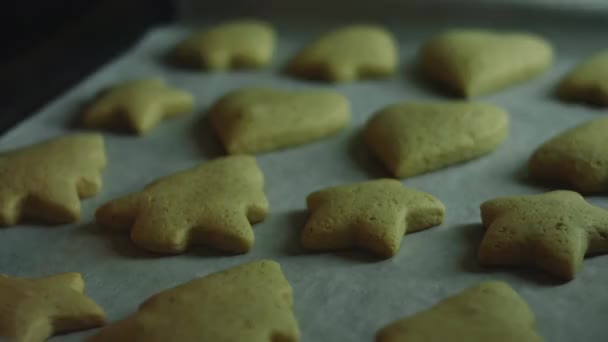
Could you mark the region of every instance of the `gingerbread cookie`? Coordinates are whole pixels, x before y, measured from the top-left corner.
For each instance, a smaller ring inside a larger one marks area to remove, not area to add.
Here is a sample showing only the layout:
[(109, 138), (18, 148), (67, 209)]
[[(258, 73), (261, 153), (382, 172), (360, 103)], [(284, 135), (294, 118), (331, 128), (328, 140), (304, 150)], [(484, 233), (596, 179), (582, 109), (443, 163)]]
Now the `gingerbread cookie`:
[(525, 301), (507, 284), (502, 282), (491, 281), (482, 283), (444, 300), (427, 310), (394, 322), (380, 330), (376, 337), (376, 342), (433, 342), (456, 341), (479, 342), (497, 341), (504, 342), (540, 342), (544, 340), (535, 330), (535, 317)]
[(274, 49), (275, 33), (271, 25), (263, 21), (257, 20), (242, 20), (222, 24), (208, 30), (197, 32), (177, 45), (172, 53), (172, 59), (177, 64), (189, 67), (213, 70), (225, 70), (237, 68), (260, 68), (268, 64), (272, 57)]
[(570, 191), (556, 191), (538, 195), (497, 198), (481, 204), (482, 221), (486, 231), (478, 251), (479, 262), (488, 266), (504, 266), (527, 265), (538, 268), (567, 280), (572, 280), (579, 269), (586, 254), (608, 253), (608, 211), (589, 204), (578, 193)]
[(504, 141), (508, 133), (508, 114), (500, 108), (491, 105), (469, 102), (412, 102), (389, 106), (375, 114), (367, 124), (364, 133), (367, 143), (394, 176), (400, 178), (409, 177), (479, 157), (494, 150)]
[(527, 33), (504, 33), (491, 31), (468, 29), (470, 30), (450, 30), (433, 38), (423, 46), (420, 55), (420, 62), (424, 71), (430, 78), (460, 95), (466, 97), (472, 97), (496, 91), (532, 78), (546, 70), (552, 64), (552, 49), (550, 44), (541, 37)]
[(163, 120), (191, 112), (194, 106), (194, 98), (190, 93), (166, 86), (162, 80), (152, 78), (125, 82), (109, 88), (102, 92), (83, 113), (82, 122), (85, 127), (122, 130), (141, 135), (145, 134)]
[(55, 334), (95, 328), (105, 324), (105, 312), (88, 297), (84, 293), (84, 281), (80, 273), (65, 273), (42, 278), (18, 278), (0, 274), (0, 340), (5, 337), (8, 341), (21, 342), (41, 342)]
[(96, 213), (97, 220), (102, 226), (130, 229), (133, 242), (141, 248), (155, 252), (172, 254), (184, 252), (190, 244), (204, 244), (222, 250), (237, 253), (244, 253), (250, 250), (253, 244), (254, 236), (250, 223), (260, 222), (266, 217), (268, 210), (268, 203), (263, 190), (263, 175), (254, 158), (249, 156), (233, 156), (213, 160), (194, 168), (163, 177), (146, 186), (143, 190), (109, 202), (98, 209)]
[(608, 192), (608, 118), (602, 118), (588, 122), (564, 132), (552, 138), (537, 149), (532, 156), (529, 162), (529, 168), (533, 177), (546, 180), (562, 182), (572, 186), (577, 190), (585, 193)]
[(585, 61), (572, 70), (560, 83), (558, 92), (560, 97), (565, 100), (587, 102), (601, 106), (608, 106), (608, 49), (596, 54)]
[(48, 140), (36, 144), (6, 152), (0, 153), (0, 225), (15, 225), (22, 219), (32, 219), (50, 223), (67, 223), (77, 221), (80, 216), (80, 198), (91, 197), (99, 191), (102, 183), (100, 173), (106, 162), (102, 135), (96, 134), (76, 134)]
[(326, 80), (333, 82), (350, 82), (358, 79), (387, 76), (396, 73), (398, 61), (398, 49), (396, 40), (391, 33), (382, 27), (371, 25), (358, 25), (346, 27), (327, 33), (316, 41), (299, 52), (290, 63), (289, 68), (290, 72), (301, 77)]
[(292, 311), (293, 304), (292, 289), (282, 272), (278, 263), (267, 260), (261, 260), (244, 264), (200, 278), (159, 293), (146, 300), (134, 315), (105, 328), (89, 342), (154, 342), (177, 341), (267, 342), (275, 341), (288, 342), (299, 342), (300, 335), (297, 322)]
[(210, 115), (211, 122), (226, 149), (229, 154), (252, 154), (279, 149), (306, 143), (326, 137), (336, 132), (346, 126), (350, 118), (350, 106), (348, 101), (344, 96), (331, 91), (317, 90), (290, 91), (267, 88), (252, 87), (238, 90), (225, 95), (211, 108)]
[(445, 215), (445, 207), (438, 199), (429, 194), (405, 187), (397, 180), (383, 179), (333, 187), (310, 194), (307, 198), (307, 204), (310, 211), (310, 216), (303, 230), (301, 240), (304, 248), (321, 251), (330, 250), (339, 250), (354, 247), (361, 247), (384, 257), (392, 257), (398, 252), (403, 236), (407, 233), (423, 230), (442, 223)]

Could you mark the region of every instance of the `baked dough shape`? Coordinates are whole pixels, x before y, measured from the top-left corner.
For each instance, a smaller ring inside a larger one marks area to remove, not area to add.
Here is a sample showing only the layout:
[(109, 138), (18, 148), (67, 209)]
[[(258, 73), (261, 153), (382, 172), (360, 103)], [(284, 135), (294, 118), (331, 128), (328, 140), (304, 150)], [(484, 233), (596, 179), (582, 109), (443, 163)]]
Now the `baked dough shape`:
[(427, 193), (404, 187), (399, 181), (391, 179), (383, 179), (333, 187), (312, 193), (306, 198), (310, 216), (302, 232), (301, 241), (304, 248), (318, 251), (339, 250), (355, 247), (360, 247), (384, 257), (392, 257), (398, 252), (404, 234), (423, 230), (441, 224), (445, 214), (445, 207), (438, 199)]
[(481, 218), (486, 231), (478, 251), (479, 260), (482, 265), (493, 266), (505, 266), (528, 265), (538, 268), (565, 280), (572, 280), (580, 268), (586, 254), (598, 254), (608, 252), (608, 210), (593, 206), (585, 201), (578, 193), (570, 191), (554, 191), (546, 194), (499, 198), (488, 201), (481, 205)]
[(552, 138), (540, 146), (534, 153), (529, 162), (529, 171), (534, 178), (565, 183), (584, 193), (608, 192), (608, 117), (590, 121), (568, 130)]
[(348, 100), (343, 96), (335, 92), (327, 90), (281, 90), (269, 88), (251, 87), (234, 91), (224, 96), (213, 105), (210, 111), (210, 120), (225, 148), (229, 154), (252, 154), (275, 150), (306, 143), (326, 137), (338, 131), (346, 126), (350, 118), (350, 106)]
[(293, 313), (293, 292), (278, 263), (268, 260), (260, 260), (233, 267), (189, 282), (161, 292), (147, 299), (132, 316), (104, 328), (88, 342), (158, 342), (175, 341), (270, 342), (276, 341), (287, 342), (297, 342), (300, 338), (299, 328)]
[(150, 251), (169, 254), (183, 253), (192, 243), (204, 244), (220, 250), (237, 253), (244, 253), (250, 250), (255, 240), (250, 222), (255, 223), (264, 220), (268, 212), (268, 203), (263, 190), (263, 175), (254, 158), (249, 156), (231, 156), (204, 163), (197, 167), (163, 177), (147, 185), (143, 190), (109, 202), (98, 209), (96, 213), (97, 222), (104, 226), (131, 230), (131, 239), (137, 246)]
[(230, 69), (247, 68), (261, 68), (270, 62), (273, 54), (275, 42), (275, 33), (273, 28), (270, 24), (260, 20), (241, 20), (226, 23), (196, 33), (178, 44), (173, 51), (171, 56), (174, 62), (180, 65), (193, 68), (223, 71)]
[(604, 50), (592, 56), (572, 70), (560, 83), (558, 92), (560, 97), (565, 100), (587, 102), (595, 105), (604, 106), (608, 106), (608, 50)]
[(540, 342), (545, 340), (536, 332), (534, 314), (524, 300), (506, 283), (495, 281), (488, 281), (469, 288), (460, 293), (443, 300), (429, 309), (394, 322), (381, 329), (376, 336), (376, 342), (439, 342), (452, 341), (485, 342), (489, 341), (504, 342)]
[(420, 54), (420, 61), (423, 69), (428, 77), (459, 95), (469, 98), (493, 92), (530, 79), (541, 73), (551, 65), (553, 52), (550, 44), (541, 37), (528, 33), (503, 33), (491, 31), (468, 29), (447, 31), (433, 38), (422, 47)]
[(0, 225), (15, 225), (24, 218), (54, 224), (76, 222), (80, 217), (80, 198), (93, 197), (101, 188), (102, 182), (100, 174), (106, 163), (105, 151), (102, 136), (98, 134), (74, 134), (44, 141), (25, 147), (0, 153)]
[(42, 278), (19, 278), (0, 274), (0, 339), (4, 338), (12, 342), (41, 342), (55, 334), (95, 328), (105, 324), (105, 313), (100, 307), (84, 294), (84, 281), (80, 273), (64, 273)]
[(120, 83), (103, 91), (99, 95), (83, 113), (82, 122), (84, 127), (120, 130), (141, 135), (145, 134), (163, 120), (192, 112), (194, 105), (194, 98), (190, 93), (166, 86), (161, 79), (151, 78)]
[(486, 104), (470, 102), (449, 102), (414, 102), (391, 105), (381, 110), (372, 117), (365, 127), (364, 136), (368, 145), (396, 178), (403, 178), (413, 176), (479, 157), (496, 149), (508, 135), (508, 114), (500, 108)]
[(396, 72), (398, 61), (398, 48), (396, 40), (390, 32), (383, 27), (372, 25), (356, 25), (341, 28), (325, 34), (316, 41), (303, 49), (292, 59), (288, 68), (291, 73), (297, 76), (334, 82), (351, 82), (359, 79), (380, 77), (392, 75)]

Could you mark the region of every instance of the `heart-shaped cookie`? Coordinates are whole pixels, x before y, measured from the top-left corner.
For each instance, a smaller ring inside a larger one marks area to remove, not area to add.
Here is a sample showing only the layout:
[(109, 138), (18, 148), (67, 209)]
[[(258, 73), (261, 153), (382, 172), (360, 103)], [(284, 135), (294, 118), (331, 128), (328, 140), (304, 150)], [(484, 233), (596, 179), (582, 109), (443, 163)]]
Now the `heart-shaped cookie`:
[(365, 128), (364, 135), (368, 145), (396, 177), (401, 178), (409, 177), (475, 158), (493, 151), (506, 138), (508, 131), (508, 114), (500, 108), (486, 104), (454, 101), (456, 102), (415, 102), (392, 105), (375, 114)]
[(254, 87), (241, 89), (230, 93), (221, 98), (210, 110), (210, 120), (225, 148), (229, 154), (251, 154), (279, 149), (309, 142), (328, 136), (346, 126), (350, 117), (350, 106), (348, 100), (343, 96), (334, 92), (322, 90), (288, 91)]
[(532, 156), (529, 163), (529, 168), (532, 176), (539, 179), (563, 182), (573, 186), (577, 190), (584, 193), (604, 192), (608, 191), (608, 118), (601, 118), (583, 124), (568, 130), (554, 137), (539, 147)]
[(591, 57), (579, 65), (566, 76), (559, 85), (559, 95), (563, 100), (588, 102), (600, 106), (608, 106), (608, 50), (604, 50)]
[(346, 27), (327, 33), (316, 41), (299, 52), (291, 62), (289, 68), (290, 72), (301, 77), (325, 80), (335, 82), (350, 82), (357, 79), (386, 76), (395, 73), (398, 60), (397, 43), (391, 33), (382, 27), (370, 25), (357, 25)]
[(427, 76), (458, 94), (465, 97), (472, 97), (496, 91), (500, 89), (529, 79), (543, 72), (552, 63), (552, 49), (549, 43), (539, 36), (526, 33), (502, 33), (480, 30), (451, 30), (437, 36), (424, 45), (421, 51), (420, 60), (423, 69)]

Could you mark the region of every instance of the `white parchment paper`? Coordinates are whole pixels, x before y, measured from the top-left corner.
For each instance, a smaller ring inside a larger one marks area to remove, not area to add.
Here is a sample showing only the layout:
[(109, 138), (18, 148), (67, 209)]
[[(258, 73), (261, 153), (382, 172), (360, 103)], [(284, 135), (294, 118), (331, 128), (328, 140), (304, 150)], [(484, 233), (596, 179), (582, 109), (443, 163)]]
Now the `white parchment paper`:
[[(330, 25), (279, 25), (279, 47), (272, 66), (264, 70), (227, 73), (207, 73), (174, 69), (162, 63), (162, 57), (189, 29), (176, 26), (152, 30), (137, 46), (0, 138), (0, 151), (76, 131), (73, 124), (80, 106), (105, 86), (129, 79), (160, 75), (171, 85), (191, 91), (196, 97), (196, 111), (191, 115), (163, 123), (144, 138), (105, 133), (108, 164), (101, 193), (84, 201), (81, 223), (54, 227), (23, 225), (0, 230), (0, 272), (21, 276), (39, 276), (68, 271), (82, 272), (86, 281), (87, 293), (107, 310), (110, 323), (134, 312), (139, 304), (152, 294), (200, 276), (254, 259), (269, 258), (279, 261), (294, 290), (295, 310), (304, 341), (371, 341), (376, 331), (387, 323), (426, 308), (440, 300), (478, 282), (491, 279), (508, 281), (528, 302), (536, 314), (541, 334), (549, 341), (606, 341), (608, 336), (605, 326), (608, 315), (608, 256), (589, 257), (575, 280), (564, 284), (535, 270), (483, 270), (474, 257), (482, 234), (478, 207), (481, 202), (499, 196), (530, 194), (547, 190), (527, 181), (525, 167), (530, 153), (543, 141), (562, 130), (605, 114), (607, 110), (558, 102), (553, 95), (553, 88), (566, 71), (587, 55), (606, 46), (607, 28), (557, 22), (516, 27), (545, 35), (556, 47), (556, 62), (549, 72), (527, 83), (479, 99), (505, 108), (511, 114), (511, 134), (496, 152), (476, 160), (406, 180), (404, 184), (436, 195), (449, 209), (444, 225), (405, 237), (399, 254), (389, 260), (378, 260), (363, 252), (308, 254), (299, 247), (299, 233), (306, 219), (305, 195), (323, 187), (388, 176), (377, 160), (368, 152), (358, 132), (373, 112), (394, 102), (446, 98), (419, 79), (412, 70), (417, 47), (433, 33), (454, 24), (396, 23), (388, 25), (400, 40), (402, 67), (397, 77), (335, 86), (293, 79), (280, 73), (282, 66), (297, 49)], [(307, 145), (257, 156), (266, 179), (266, 191), (272, 210), (267, 220), (254, 227), (256, 241), (253, 250), (246, 255), (232, 256), (197, 247), (183, 256), (161, 257), (142, 252), (132, 245), (125, 233), (106, 233), (94, 225), (94, 210), (108, 200), (138, 190), (153, 179), (195, 165), (224, 154), (205, 118), (205, 110), (220, 96), (234, 89), (254, 84), (289, 88), (326, 87), (346, 95), (352, 103), (353, 117), (349, 126), (333, 137)], [(94, 330), (56, 337), (52, 341), (76, 341), (94, 334)], [(588, 199), (597, 205), (608, 206), (607, 196)]]

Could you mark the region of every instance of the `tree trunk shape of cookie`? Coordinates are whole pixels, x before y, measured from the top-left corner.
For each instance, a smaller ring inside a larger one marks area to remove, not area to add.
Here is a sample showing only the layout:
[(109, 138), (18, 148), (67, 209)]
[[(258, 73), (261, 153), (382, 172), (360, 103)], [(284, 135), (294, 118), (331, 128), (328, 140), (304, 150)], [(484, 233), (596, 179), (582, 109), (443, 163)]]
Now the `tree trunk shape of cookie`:
[(500, 108), (482, 103), (451, 101), (444, 102), (414, 102), (391, 105), (381, 110), (370, 119), (365, 128), (364, 135), (367, 144), (395, 177), (400, 178), (410, 177), (473, 159), (492, 152), (504, 141), (508, 134), (508, 114)]
[(305, 248), (313, 250), (337, 250), (358, 247), (366, 249), (384, 257), (391, 257), (398, 252), (403, 236), (408, 233), (430, 228), (443, 222), (445, 207), (439, 200), (428, 194), (416, 190), (403, 187), (399, 181), (388, 179), (377, 180), (330, 188), (310, 194), (307, 199), (310, 216), (302, 232), (302, 244)]
[(97, 221), (104, 226), (131, 229), (131, 238), (135, 244), (144, 249), (161, 253), (180, 253), (185, 251), (191, 243), (204, 244), (222, 250), (238, 253), (245, 253), (251, 249), (254, 239), (251, 223), (261, 222), (266, 216), (268, 211), (268, 203), (263, 191), (263, 175), (254, 158), (247, 156), (232, 156), (210, 161), (192, 169), (165, 176), (146, 186), (144, 190), (112, 201), (99, 208), (96, 213)]
[(601, 118), (583, 124), (568, 130), (552, 138), (537, 149), (532, 156), (529, 163), (529, 169), (532, 176), (542, 180), (563, 182), (581, 192), (586, 193), (608, 192), (608, 118)]
[(102, 183), (100, 173), (105, 166), (106, 161), (102, 135), (95, 134), (78, 134), (53, 139), (0, 154), (0, 225), (14, 225), (22, 219), (31, 219), (49, 223), (67, 223), (77, 221), (80, 216), (80, 198), (91, 197), (99, 191)]
[(141, 135), (145, 134), (163, 120), (192, 112), (194, 105), (194, 99), (192, 95), (186, 92), (166, 86), (161, 79), (141, 79), (143, 80), (130, 81), (111, 87), (101, 93), (86, 109), (83, 114), (82, 121), (84, 127), (123, 130)]
[(266, 260), (259, 260), (238, 266), (200, 278), (159, 293), (146, 300), (134, 315), (103, 329), (100, 333), (89, 340), (89, 342), (162, 342), (173, 341), (188, 342), (211, 341), (234, 342), (298, 342), (300, 336), (298, 325), (292, 312), (293, 296), (291, 287), (283, 275), (278, 263)]
[(437, 36), (424, 45), (420, 54), (422, 68), (427, 76), (458, 94), (465, 97), (473, 97), (496, 91), (511, 85), (525, 81), (539, 74), (548, 68), (552, 62), (552, 49), (549, 43), (539, 36), (525, 33), (503, 33), (471, 29), (467, 30), (451, 30)]
[(350, 118), (350, 106), (348, 100), (343, 96), (334, 92), (321, 90), (295, 91), (288, 91), (269, 88), (252, 87), (240, 89), (224, 96), (213, 105), (210, 111), (210, 120), (225, 148), (229, 154), (253, 154), (285, 148), (310, 142), (332, 135), (347, 125)]
[(392, 323), (380, 330), (376, 336), (376, 342), (438, 342), (455, 341), (478, 342), (542, 342), (543, 338), (535, 331), (535, 316), (523, 299), (506, 283), (492, 281), (479, 284), (444, 300), (427, 310)]
[(482, 221), (486, 231), (478, 251), (480, 264), (491, 266), (506, 265), (529, 265), (543, 270), (566, 280), (572, 280), (582, 264), (585, 255), (604, 253), (608, 252), (608, 211), (588, 204), (578, 193), (570, 191), (556, 191), (538, 195), (499, 198), (485, 202), (481, 206)]
[(352, 82), (358, 79), (387, 76), (395, 73), (398, 61), (398, 51), (397, 42), (390, 32), (380, 26), (366, 25), (346, 27), (327, 33), (316, 41), (303, 49), (292, 59), (288, 68), (291, 73), (304, 78), (322, 79), (333, 82)]
[(102, 309), (84, 294), (84, 281), (79, 273), (65, 273), (43, 278), (18, 278), (4, 275), (0, 275), (0, 339), (4, 337), (13, 342), (42, 342), (54, 334), (88, 329), (102, 326), (105, 322), (105, 314)]

